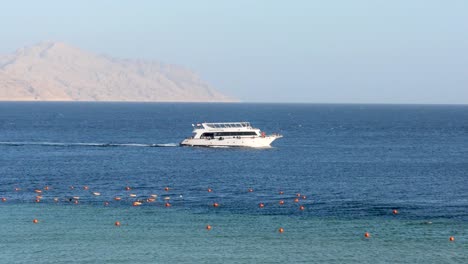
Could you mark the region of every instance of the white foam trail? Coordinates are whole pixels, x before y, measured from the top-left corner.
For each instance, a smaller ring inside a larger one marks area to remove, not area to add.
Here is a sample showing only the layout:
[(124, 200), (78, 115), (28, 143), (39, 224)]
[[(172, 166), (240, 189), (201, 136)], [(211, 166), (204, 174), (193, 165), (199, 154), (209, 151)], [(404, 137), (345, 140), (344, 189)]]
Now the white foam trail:
[(13, 146), (26, 146), (30, 145), (43, 146), (58, 146), (67, 147), (80, 146), (87, 147), (85, 146), (92, 147), (176, 147), (179, 145), (175, 143), (153, 144), (130, 143), (86, 143), (80, 142), (76, 143), (56, 142), (0, 142), (0, 145)]
[(153, 144), (150, 146), (157, 147), (175, 147), (179, 146), (179, 144), (173, 143), (168, 143), (164, 144)]
[(111, 146), (119, 146), (134, 147), (148, 147), (152, 145), (145, 144), (131, 143), (124, 143), (122, 144), (108, 144)]

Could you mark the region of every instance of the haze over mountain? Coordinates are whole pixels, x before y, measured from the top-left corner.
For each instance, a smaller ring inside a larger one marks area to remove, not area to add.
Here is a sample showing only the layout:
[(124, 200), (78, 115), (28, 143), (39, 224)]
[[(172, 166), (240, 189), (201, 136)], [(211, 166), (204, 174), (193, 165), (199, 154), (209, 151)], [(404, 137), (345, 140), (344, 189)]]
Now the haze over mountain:
[(224, 102), (233, 100), (210, 86), (193, 72), (180, 66), (165, 64), (154, 61), (123, 59), (117, 59), (102, 55), (96, 55), (59, 42), (44, 42), (37, 45), (20, 49), (13, 54), (0, 56), (0, 100), (7, 101), (109, 101), (184, 102)]

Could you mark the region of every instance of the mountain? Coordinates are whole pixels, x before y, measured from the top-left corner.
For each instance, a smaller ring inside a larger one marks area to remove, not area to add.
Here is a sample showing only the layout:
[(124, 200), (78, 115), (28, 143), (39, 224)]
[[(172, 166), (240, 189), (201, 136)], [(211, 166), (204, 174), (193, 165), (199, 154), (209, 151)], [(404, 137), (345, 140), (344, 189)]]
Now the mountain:
[(0, 101), (133, 101), (156, 102), (220, 102), (235, 101), (211, 87), (193, 72), (180, 66), (165, 64), (153, 61), (111, 58), (107, 56), (93, 54), (59, 42), (44, 42), (37, 45), (20, 49), (13, 54), (0, 57)]

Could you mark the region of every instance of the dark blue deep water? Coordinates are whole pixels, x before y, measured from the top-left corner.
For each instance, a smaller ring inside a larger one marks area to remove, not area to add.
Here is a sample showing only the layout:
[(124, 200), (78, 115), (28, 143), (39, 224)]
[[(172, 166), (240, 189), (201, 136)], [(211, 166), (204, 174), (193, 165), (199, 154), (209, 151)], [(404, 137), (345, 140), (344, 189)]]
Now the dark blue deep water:
[[(0, 203), (0, 263), (313, 263), (468, 263), (468, 106), (384, 105), (258, 104), (52, 103), (0, 103), (0, 196), (7, 199)], [(191, 123), (204, 122), (247, 121), (269, 133), (277, 132), (285, 135), (268, 149), (178, 147), (178, 143), (192, 132)], [(158, 195), (155, 202), (145, 202), (152, 193)], [(144, 201), (141, 206), (131, 206), (136, 199)], [(164, 206), (165, 201), (172, 203), (170, 209)], [(42, 196), (39, 203), (35, 202), (37, 194)], [(121, 221), (121, 227), (114, 226), (115, 221)], [(206, 231), (205, 225), (212, 225), (212, 230)], [(300, 192), (299, 202), (293, 201)], [(371, 237), (363, 238), (366, 231)], [(456, 241), (448, 242), (451, 235)], [(285, 233), (277, 232), (281, 226)]]

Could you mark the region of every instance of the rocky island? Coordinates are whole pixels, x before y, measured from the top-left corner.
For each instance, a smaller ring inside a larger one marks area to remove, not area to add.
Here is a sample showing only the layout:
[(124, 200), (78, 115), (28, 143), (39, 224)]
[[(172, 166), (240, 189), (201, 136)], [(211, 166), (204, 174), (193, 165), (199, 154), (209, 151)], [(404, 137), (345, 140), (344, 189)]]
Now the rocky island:
[(192, 71), (181, 66), (166, 64), (155, 61), (128, 59), (118, 59), (103, 55), (97, 55), (60, 42), (44, 42), (33, 46), (20, 49), (13, 54), (0, 56), (0, 101), (124, 101), (147, 102), (225, 102), (236, 101), (210, 86)]

